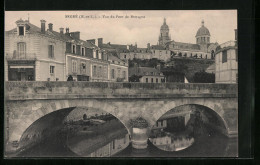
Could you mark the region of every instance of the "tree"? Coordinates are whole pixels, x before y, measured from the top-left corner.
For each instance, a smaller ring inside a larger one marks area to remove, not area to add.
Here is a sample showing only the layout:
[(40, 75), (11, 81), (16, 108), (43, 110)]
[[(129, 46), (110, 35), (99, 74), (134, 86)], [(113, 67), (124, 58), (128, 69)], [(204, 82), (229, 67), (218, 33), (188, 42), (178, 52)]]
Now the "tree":
[(133, 75), (129, 77), (129, 82), (140, 82), (140, 79), (142, 76)]
[(204, 71), (199, 71), (201, 72), (196, 72), (193, 77), (194, 83), (215, 83), (215, 74), (213, 73), (208, 73)]

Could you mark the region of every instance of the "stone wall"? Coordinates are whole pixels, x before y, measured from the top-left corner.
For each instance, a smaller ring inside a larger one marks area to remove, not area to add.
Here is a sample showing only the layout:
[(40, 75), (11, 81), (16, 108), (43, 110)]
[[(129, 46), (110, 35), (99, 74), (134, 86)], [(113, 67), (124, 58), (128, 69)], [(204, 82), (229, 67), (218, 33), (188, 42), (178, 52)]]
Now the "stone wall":
[(158, 84), (152, 83), (126, 83), (92, 82), (5, 82), (5, 96), (6, 100), (12, 100), (45, 99), (64, 99), (87, 98), (152, 98), (163, 98), (186, 97), (211, 97), (209, 98), (218, 97), (237, 97), (237, 84), (191, 84), (169, 83), (162, 83)]

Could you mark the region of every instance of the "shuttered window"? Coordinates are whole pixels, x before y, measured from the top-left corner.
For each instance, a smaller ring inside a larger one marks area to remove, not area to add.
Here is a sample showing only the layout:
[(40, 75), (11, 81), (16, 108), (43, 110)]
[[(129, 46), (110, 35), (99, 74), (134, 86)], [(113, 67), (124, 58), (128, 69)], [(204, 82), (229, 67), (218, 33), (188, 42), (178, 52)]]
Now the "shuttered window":
[(72, 72), (77, 73), (77, 61), (76, 60), (72, 60)]
[(18, 57), (21, 57), (19, 58), (24, 57), (25, 57), (26, 53), (26, 43), (24, 42), (20, 42), (18, 43), (17, 44), (17, 51)]
[(54, 46), (52, 45), (48, 45), (48, 57), (50, 58), (54, 58)]

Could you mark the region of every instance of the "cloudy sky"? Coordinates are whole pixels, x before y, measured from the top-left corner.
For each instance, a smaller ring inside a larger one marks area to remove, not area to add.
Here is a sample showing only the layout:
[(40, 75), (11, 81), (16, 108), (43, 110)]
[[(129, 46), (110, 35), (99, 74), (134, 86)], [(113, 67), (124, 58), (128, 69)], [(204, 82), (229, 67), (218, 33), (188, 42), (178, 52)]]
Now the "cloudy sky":
[[(237, 10), (180, 10), (163, 10), (165, 11), (157, 10), (133, 11), (5, 11), (5, 31), (10, 30), (16, 27), (15, 21), (21, 18), (27, 21), (29, 13), (30, 23), (40, 27), (40, 20), (42, 19), (46, 20), (46, 24), (53, 23), (53, 29), (58, 32), (60, 27), (70, 27), (70, 32), (77, 31), (81, 31), (81, 39), (86, 40), (96, 38), (102, 38), (105, 43), (109, 42), (119, 44), (133, 44), (137, 43), (138, 47), (146, 47), (147, 43), (157, 44), (161, 25), (163, 24), (163, 18), (165, 17), (167, 21), (166, 21), (169, 27), (172, 40), (178, 41), (180, 42), (195, 43), (195, 36), (197, 31), (201, 26), (202, 19), (204, 19), (205, 25), (209, 30), (211, 34), (211, 42), (217, 42), (220, 44), (235, 38), (234, 31), (237, 27)], [(69, 18), (65, 16), (77, 15), (76, 18)]]

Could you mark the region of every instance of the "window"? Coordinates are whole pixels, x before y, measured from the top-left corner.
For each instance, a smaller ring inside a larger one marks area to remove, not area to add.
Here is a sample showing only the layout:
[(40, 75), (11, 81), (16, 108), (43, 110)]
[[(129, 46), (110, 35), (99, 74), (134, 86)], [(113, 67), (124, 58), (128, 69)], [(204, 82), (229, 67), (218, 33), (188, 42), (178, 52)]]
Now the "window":
[(54, 46), (52, 45), (48, 45), (48, 57), (50, 58), (54, 58)]
[(86, 64), (85, 63), (81, 63), (81, 73), (84, 73), (82, 74), (86, 73)]
[(54, 74), (55, 68), (55, 66), (50, 66), (50, 74)]
[(156, 83), (158, 83), (158, 78), (156, 78)]
[(18, 31), (19, 29), (19, 36), (24, 36), (24, 26), (19, 26)]
[(98, 58), (98, 50), (96, 50), (96, 57), (94, 58)]
[(26, 43), (24, 42), (21, 42), (17, 43), (17, 52), (19, 57), (24, 57), (26, 53)]
[(126, 77), (126, 71), (123, 71), (123, 79), (127, 78)]
[(96, 52), (97, 53), (98, 52), (93, 50), (93, 58), (96, 58), (97, 56)]
[(81, 49), (81, 55), (84, 56), (85, 56), (85, 48), (83, 46)]
[(146, 83), (148, 83), (148, 78), (146, 78)]
[(126, 58), (126, 55), (124, 55), (124, 58)]
[(224, 50), (222, 53), (222, 63), (228, 62), (227, 61), (227, 50)]
[(153, 78), (151, 78), (151, 82), (153, 83)]
[(115, 140), (113, 140), (112, 143), (112, 148), (115, 149)]
[(76, 54), (76, 45), (72, 45), (72, 53), (75, 54)]
[(76, 60), (72, 60), (72, 72), (77, 73), (77, 61)]
[(115, 70), (113, 68), (111, 71), (111, 76), (113, 80), (115, 77)]
[(102, 66), (99, 66), (98, 73), (98, 77), (102, 77), (102, 72), (103, 74), (102, 70)]
[(95, 64), (93, 67), (93, 76), (95, 76), (96, 78), (97, 74), (97, 70)]
[(121, 75), (121, 71), (119, 67), (118, 69), (118, 76), (120, 79)]
[(238, 83), (238, 73), (236, 73), (236, 83)]

